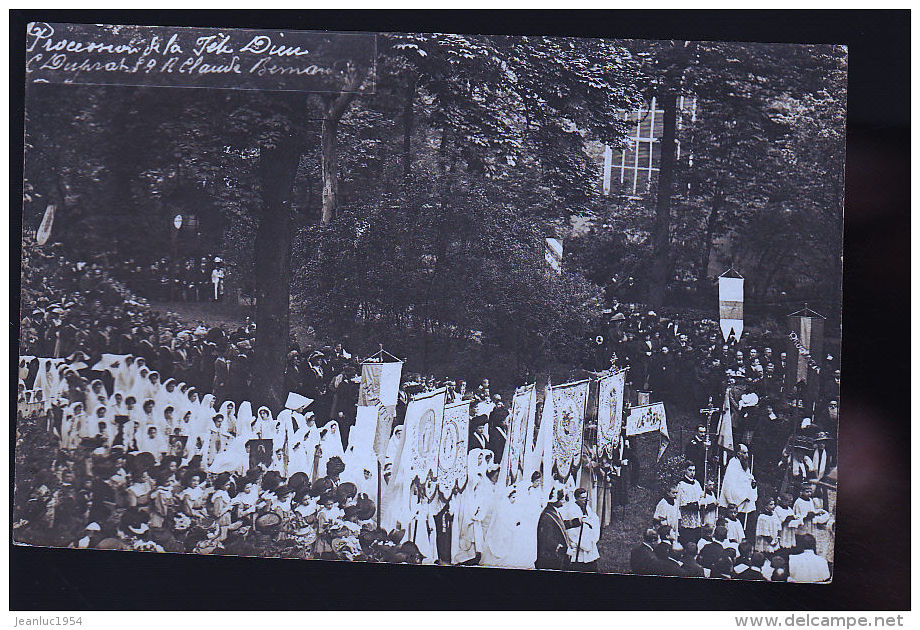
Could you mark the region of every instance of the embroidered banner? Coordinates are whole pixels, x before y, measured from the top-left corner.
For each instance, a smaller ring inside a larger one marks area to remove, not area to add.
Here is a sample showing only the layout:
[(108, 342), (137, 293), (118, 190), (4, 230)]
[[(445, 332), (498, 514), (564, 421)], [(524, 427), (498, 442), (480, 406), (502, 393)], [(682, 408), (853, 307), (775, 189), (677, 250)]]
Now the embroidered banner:
[(512, 400), (511, 410), (509, 416), (509, 433), (502, 461), (502, 476), (508, 485), (515, 483), (523, 472), (526, 445), (530, 444), (534, 430), (536, 406), (535, 385), (531, 384), (517, 389)]
[(624, 369), (600, 379), (598, 387), (597, 445), (599, 453), (604, 451), (611, 453), (618, 448), (619, 444), (622, 423), (626, 370)]
[(437, 484), (442, 495), (446, 500), (465, 486), (467, 477), (467, 456), (469, 432), (470, 406), (470, 400), (456, 402), (445, 407), (441, 432), (438, 457)]
[(719, 286), (719, 307), (720, 327), (722, 331), (725, 342), (732, 336), (739, 340), (743, 330), (743, 287), (744, 279), (735, 271), (731, 270), (718, 278)]
[(362, 371), (358, 402), (358, 406), (374, 406), (378, 401), (388, 407), (395, 407), (397, 402), (402, 366), (402, 362), (375, 363), (369, 362), (362, 364)]
[(438, 467), (439, 448), (446, 395), (446, 389), (442, 388), (432, 392), (428, 392), (410, 400), (407, 406), (405, 424), (405, 444), (403, 450), (402, 466), (408, 466), (407, 480), (410, 481), (417, 477), (424, 483), (428, 477), (436, 478)]
[(660, 433), (665, 438), (669, 438), (664, 402), (657, 402), (646, 405), (640, 405), (631, 408), (626, 420), (626, 435), (631, 436), (656, 431)]
[(585, 380), (552, 387), (553, 416), (553, 429), (552, 450), (554, 463), (560, 475), (563, 479), (567, 478), (573, 466), (577, 466), (581, 457), (583, 434), (583, 427), (590, 381)]

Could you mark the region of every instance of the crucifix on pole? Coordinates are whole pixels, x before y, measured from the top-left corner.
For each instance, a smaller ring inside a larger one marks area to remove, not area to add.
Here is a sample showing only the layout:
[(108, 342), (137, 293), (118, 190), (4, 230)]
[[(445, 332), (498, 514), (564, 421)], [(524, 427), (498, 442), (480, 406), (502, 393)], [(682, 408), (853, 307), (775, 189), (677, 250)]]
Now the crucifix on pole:
[(700, 413), (706, 415), (706, 421), (705, 425), (706, 429), (706, 433), (704, 445), (704, 455), (703, 486), (704, 490), (708, 479), (709, 449), (711, 445), (710, 428), (712, 415), (722, 410), (714, 407), (712, 398), (710, 395), (707, 407), (699, 410)]

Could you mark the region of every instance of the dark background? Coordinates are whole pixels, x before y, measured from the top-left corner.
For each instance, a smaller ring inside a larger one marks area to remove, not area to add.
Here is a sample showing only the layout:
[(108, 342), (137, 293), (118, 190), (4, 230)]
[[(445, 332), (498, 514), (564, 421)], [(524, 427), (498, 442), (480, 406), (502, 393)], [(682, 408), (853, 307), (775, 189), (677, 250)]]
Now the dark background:
[[(817, 610), (910, 609), (910, 427), (909, 377), (910, 315), (909, 177), (910, 11), (780, 11), (454, 12), (343, 12), (11, 11), (10, 203), (11, 239), (20, 231), (25, 23), (32, 21), (346, 30), (529, 33), (591, 37), (820, 43), (846, 43), (849, 47), (846, 200), (844, 247), (843, 386), (835, 577), (832, 585), (794, 585), (483, 569), (67, 550), (10, 547), (10, 609), (309, 609), (313, 608), (728, 609), (770, 609)], [(11, 246), (11, 303), (18, 304), (18, 248)], [(16, 313), (10, 312), (11, 347), (18, 347)]]

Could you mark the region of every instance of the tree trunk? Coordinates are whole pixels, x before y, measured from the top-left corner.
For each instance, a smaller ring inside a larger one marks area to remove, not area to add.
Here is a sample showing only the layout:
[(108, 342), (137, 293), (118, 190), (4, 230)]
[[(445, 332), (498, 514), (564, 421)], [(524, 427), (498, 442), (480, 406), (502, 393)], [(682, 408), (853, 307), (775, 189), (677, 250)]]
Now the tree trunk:
[[(322, 131), (322, 154), (321, 161), (323, 185), (322, 198), (322, 225), (328, 224), (335, 218), (337, 211), (337, 186), (339, 178), (338, 169), (337, 136), (338, 127), (342, 117), (352, 102), (355, 96), (355, 92), (346, 91), (337, 95), (330, 100), (325, 101)], [(360, 78), (355, 75), (350, 78), (347, 84), (348, 88), (356, 87), (360, 82)]]
[(667, 82), (659, 99), (663, 112), (663, 126), (655, 219), (652, 237), (652, 262), (648, 290), (648, 303), (654, 307), (660, 307), (663, 303), (671, 270), (670, 233), (670, 212), (674, 173), (676, 146), (675, 141), (676, 135), (677, 97), (673, 82)]
[(258, 298), (255, 317), (257, 331), (253, 365), (252, 402), (256, 407), (263, 404), (274, 410), (280, 409), (285, 399), (285, 373), (290, 331), (290, 316), (291, 252), (293, 229), (292, 197), (294, 180), (301, 154), (301, 147), (293, 137), (287, 137), (271, 148), (262, 148), (259, 163), (259, 171), (261, 183), (262, 209), (255, 245), (255, 280)]
[(414, 99), (417, 79), (414, 74), (408, 81), (406, 97), (403, 114), (404, 120), (404, 131), (402, 156), (403, 176), (404, 183), (407, 183), (411, 169), (411, 138), (413, 126), (413, 119)]
[(723, 195), (720, 189), (713, 195), (712, 202), (712, 206), (707, 219), (706, 226), (701, 244), (700, 257), (696, 271), (696, 278), (698, 291), (703, 296), (708, 286), (707, 273), (711, 254), (713, 238), (715, 234), (715, 228), (722, 209)]
[(321, 160), (323, 184), (322, 197), (322, 224), (327, 225), (335, 218), (337, 210), (336, 189), (338, 176), (337, 133), (339, 119), (328, 116), (323, 119), (322, 134), (322, 156)]

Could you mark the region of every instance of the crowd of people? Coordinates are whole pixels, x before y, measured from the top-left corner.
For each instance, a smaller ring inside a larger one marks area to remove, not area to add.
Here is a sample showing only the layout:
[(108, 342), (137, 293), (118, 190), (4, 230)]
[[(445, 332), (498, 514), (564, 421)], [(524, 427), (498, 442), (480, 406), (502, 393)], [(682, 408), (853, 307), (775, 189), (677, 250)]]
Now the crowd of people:
[(803, 582), (830, 581), (833, 564), (833, 541), (835, 524), (833, 514), (815, 494), (815, 486), (811, 483), (802, 485), (795, 500), (789, 492), (763, 499), (757, 511), (757, 485), (750, 471), (748, 449), (740, 444), (737, 454), (730, 460), (719, 492), (713, 479), (708, 480), (704, 488), (696, 478), (696, 465), (687, 463), (683, 479), (671, 486), (655, 508), (651, 526), (643, 532), (643, 540), (631, 551), (630, 568), (636, 574), (695, 577), (717, 577), (734, 579)]
[[(359, 363), (341, 344), (302, 351), (293, 343), (287, 373), (294, 399), (309, 405), (274, 412), (241, 399), (248, 391), (247, 360), (254, 343), (255, 326), (248, 322), (234, 331), (200, 325), (188, 327), (171, 317), (162, 317), (96, 265), (71, 264), (58, 254), (26, 246), (24, 254), (22, 338), (19, 371), (20, 432), (35, 424), (29, 448), (44, 435), (51, 436), (49, 465), (32, 480), (16, 526), (21, 537), (47, 544), (238, 553), (260, 535), (259, 553), (278, 548), (301, 556), (533, 565), (535, 559), (499, 558), (503, 544), (490, 543), (502, 531), (505, 542), (522, 522), (501, 518), (488, 530), (481, 523), (492, 511), (491, 493), (506, 431), (507, 408), (485, 380), (467, 392), (466, 384), (408, 373), (402, 383), (385, 478), (397, 477), (402, 422), (409, 397), (443, 384), (449, 401), (468, 396), (492, 420), (491, 429), (484, 418), (471, 424), (468, 488), (476, 503), (455, 498), (432, 511), (429, 489), (412, 486), (412, 505), (385, 513), (383, 529), (374, 504), (381, 494), (374, 481), (379, 473), (367, 448), (367, 431), (354, 432)], [(271, 451), (253, 459), (259, 445), (268, 443)], [(452, 528), (457, 544), (445, 546), (444, 538)], [(521, 553), (536, 558), (536, 542)], [(514, 503), (515, 496), (502, 495), (501, 502)], [(539, 509), (530, 520), (535, 533)], [(509, 508), (494, 513), (509, 515), (516, 512)]]
[(681, 478), (666, 480), (661, 499), (631, 558), (632, 572), (656, 575), (684, 575), (796, 581), (822, 581), (829, 578), (833, 563), (834, 499), (840, 377), (838, 360), (831, 354), (821, 358), (808, 381), (790, 382), (787, 373), (786, 339), (767, 330), (744, 331), (739, 338), (723, 339), (717, 320), (695, 320), (686, 315), (663, 315), (620, 304), (612, 316), (609, 335), (616, 360), (630, 366), (634, 381), (674, 406), (690, 403), (699, 406), (703, 421), (681, 451)]
[(224, 260), (219, 256), (209, 255), (200, 258), (192, 257), (181, 257), (176, 259), (162, 258), (145, 263), (130, 258), (121, 260), (111, 267), (112, 275), (134, 291), (155, 301), (210, 302), (220, 302), (224, 297), (224, 283), (226, 275)]
[[(566, 511), (565, 529), (590, 529), (563, 550), (573, 556), (563, 567), (552, 560), (561, 550), (546, 551), (544, 525), (547, 504), (540, 472), (509, 487), (500, 480), (495, 454), (504, 452), (489, 438), (482, 449), (474, 439), (467, 455), (467, 475), (460, 494), (438, 495), (430, 480), (421, 483), (401, 462), (405, 437), (401, 425), (394, 426), (381, 467), (372, 446), (376, 425), (355, 425), (345, 441), (336, 420), (318, 424), (308, 397), (293, 392), (277, 415), (264, 406), (254, 412), (249, 402), (219, 401), (209, 392), (200, 398), (194, 387), (168, 379), (163, 383), (140, 356), (107, 354), (91, 367), (80, 352), (66, 359), (38, 358), (37, 372), (21, 371), (19, 433), (33, 427), (29, 440), (51, 439), (50, 465), (38, 471), (15, 524), (20, 540), (87, 548), (294, 556), (396, 562), (450, 563), (523, 568), (543, 567), (596, 569), (599, 529), (596, 515), (589, 519), (585, 491), (569, 486), (548, 509)], [(493, 419), (493, 429), (506, 428), (501, 396), (489, 397), (487, 381), (469, 394), (476, 414)], [(90, 371), (110, 374), (110, 384), (90, 377)], [(474, 436), (480, 436), (486, 421), (475, 423)], [(402, 390), (426, 386), (409, 380)]]
[[(497, 474), (508, 436), (508, 407), (485, 378), (473, 388), (461, 379), (404, 373), (386, 457), (378, 461), (369, 448), (373, 437), (356, 419), (361, 363), (340, 343), (303, 349), (292, 339), (284, 385), (291, 394), (285, 409), (253, 408), (250, 384), (256, 326), (249, 320), (235, 329), (198, 323), (190, 325), (156, 311), (99, 265), (68, 262), (57, 252), (24, 244), (20, 363), (20, 425), (50, 439), (50, 461), (27, 488), (16, 525), (20, 537), (43, 544), (221, 553), (596, 570), (600, 532), (613, 519), (613, 508), (628, 502), (628, 486), (644, 483), (635, 447), (624, 433), (616, 451), (598, 453), (591, 440), (592, 418), (586, 420), (585, 449), (577, 476), (563, 483), (537, 471), (509, 487)], [(659, 315), (635, 305), (614, 304), (605, 346), (611, 368), (630, 367), (626, 403), (637, 404), (637, 390), (652, 391), (668, 404), (723, 406), (734, 440), (726, 444), (720, 408), (685, 447), (684, 478), (669, 486), (629, 563), (634, 572), (665, 575), (702, 575), (748, 579), (817, 581), (822, 571), (801, 568), (832, 560), (833, 506), (827, 505), (826, 478), (833, 470), (839, 377), (833, 356), (823, 362), (820, 387), (786, 386), (784, 340), (765, 331), (722, 343), (717, 322), (683, 315)], [(447, 401), (472, 400), (467, 483), (459, 494), (444, 498), (429, 483), (399, 478), (405, 408), (414, 395), (444, 387)], [(388, 500), (399, 484), (409, 503), (391, 510)], [(758, 502), (756, 474), (777, 490)], [(737, 454), (727, 463), (718, 456), (737, 444)]]

